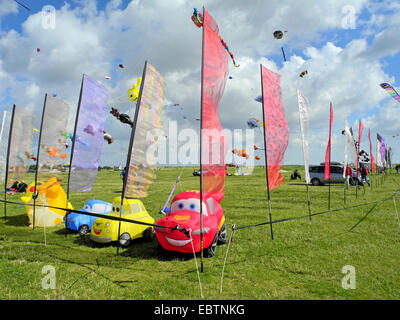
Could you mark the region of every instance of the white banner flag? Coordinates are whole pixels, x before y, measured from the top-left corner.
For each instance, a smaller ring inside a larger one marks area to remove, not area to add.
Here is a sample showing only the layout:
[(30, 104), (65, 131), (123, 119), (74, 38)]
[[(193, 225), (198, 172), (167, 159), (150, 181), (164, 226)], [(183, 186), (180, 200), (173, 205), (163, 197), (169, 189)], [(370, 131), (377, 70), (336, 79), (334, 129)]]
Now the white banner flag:
[(303, 151), (304, 159), (305, 175), (305, 179), (306, 183), (310, 183), (309, 164), (310, 161), (309, 154), (308, 132), (309, 122), (307, 106), (307, 100), (299, 89), (298, 90), (298, 98), (299, 108), (300, 124), (302, 137)]
[(354, 164), (356, 163), (357, 159), (357, 150), (355, 144), (354, 138), (349, 128), (347, 120), (345, 122), (345, 164), (347, 161), (347, 155), (348, 151), (350, 151), (351, 159)]

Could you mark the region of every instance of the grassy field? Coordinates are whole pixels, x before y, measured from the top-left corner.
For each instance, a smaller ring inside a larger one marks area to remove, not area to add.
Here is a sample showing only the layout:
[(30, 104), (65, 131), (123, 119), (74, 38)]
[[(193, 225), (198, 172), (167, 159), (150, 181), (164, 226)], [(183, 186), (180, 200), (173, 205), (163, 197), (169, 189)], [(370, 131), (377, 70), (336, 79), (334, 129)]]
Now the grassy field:
[[(274, 240), (271, 240), (269, 224), (235, 231), (225, 266), (222, 294), (220, 292), (221, 276), (228, 244), (218, 247), (215, 257), (204, 260), (204, 273), (199, 273), (204, 299), (400, 299), (400, 275), (399, 260), (400, 229), (393, 203), (391, 199), (378, 204), (361, 223), (351, 230), (372, 208), (373, 204), (319, 215), (315, 217), (273, 224)], [(166, 256), (157, 251), (155, 238), (152, 244), (139, 240), (116, 256), (116, 246), (100, 246), (94, 245), (88, 238), (65, 232), (63, 226), (46, 229), (47, 246), (44, 245), (44, 230), (38, 227), (33, 232), (27, 225), (28, 220), (23, 206), (7, 205), (7, 220), (0, 219), (0, 299), (201, 299), (199, 284), (194, 256)], [(221, 203), (225, 213), (229, 238), (232, 224), (242, 226), (268, 221), (268, 213), (265, 184), (265, 169), (258, 167), (252, 175), (240, 177), (226, 177), (225, 197)], [(294, 168), (287, 166), (285, 170), (285, 183), (271, 192), (272, 220), (308, 215), (305, 184), (299, 181), (290, 181), (289, 177)], [(70, 200), (75, 209), (79, 209), (89, 198), (110, 201), (121, 192), (122, 183), (118, 171), (99, 171), (98, 178), (91, 192), (71, 192)], [(162, 217), (158, 213), (182, 169), (164, 168), (158, 171), (157, 179), (151, 187), (149, 196), (143, 200), (145, 207), (156, 220)], [(400, 175), (389, 174), (377, 186), (374, 181), (373, 189), (359, 190), (357, 196), (354, 186), (346, 193), (347, 207), (391, 197), (400, 187)], [(328, 186), (310, 187), (311, 209), (313, 213), (328, 210)], [(193, 168), (185, 168), (175, 193), (198, 188), (200, 179), (192, 175)], [(56, 271), (56, 289), (42, 289), (42, 267), (52, 265)], [(356, 274), (356, 288), (345, 290), (342, 286), (342, 268), (347, 265), (354, 266)], [(344, 185), (331, 185), (331, 209), (343, 208)], [(8, 196), (10, 201), (19, 201), (19, 196)], [(0, 205), (0, 215), (3, 216), (3, 204)]]

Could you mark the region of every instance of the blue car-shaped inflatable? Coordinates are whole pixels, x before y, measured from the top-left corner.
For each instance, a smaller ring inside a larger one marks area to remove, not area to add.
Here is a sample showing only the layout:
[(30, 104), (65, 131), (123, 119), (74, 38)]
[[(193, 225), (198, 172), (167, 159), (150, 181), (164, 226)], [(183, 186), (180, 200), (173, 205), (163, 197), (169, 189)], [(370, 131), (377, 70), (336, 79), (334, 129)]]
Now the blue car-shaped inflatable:
[[(97, 218), (97, 217), (82, 214), (73, 212), (69, 214), (64, 218), (66, 221), (66, 228), (70, 230), (75, 231), (79, 233), (79, 235), (84, 235), (90, 231), (92, 227), (93, 223)], [(78, 211), (81, 211), (91, 213), (102, 214), (106, 215), (112, 212), (112, 204), (104, 201), (98, 200), (90, 200), (86, 202), (83, 208)]]

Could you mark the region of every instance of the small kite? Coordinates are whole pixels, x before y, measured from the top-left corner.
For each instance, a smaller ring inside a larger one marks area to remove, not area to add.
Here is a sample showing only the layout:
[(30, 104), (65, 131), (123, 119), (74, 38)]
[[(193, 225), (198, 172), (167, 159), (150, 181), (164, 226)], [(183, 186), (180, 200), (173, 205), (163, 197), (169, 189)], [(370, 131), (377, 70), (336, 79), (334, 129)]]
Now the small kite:
[(308, 71), (306, 70), (305, 70), (299, 74), (299, 77), (303, 78), (307, 73), (308, 75)]
[(113, 143), (114, 142), (114, 138), (108, 133), (106, 131), (102, 131), (104, 132), (104, 141), (105, 139), (108, 143), (109, 144)]
[(60, 150), (54, 147), (50, 147), (46, 149), (46, 153), (52, 157), (67, 158), (67, 154), (59, 154), (58, 151)]
[(110, 80), (112, 78), (109, 76), (105, 76), (106, 81), (107, 80)]
[(254, 150), (265, 150), (265, 148), (259, 148), (258, 146), (254, 145)]
[(37, 132), (38, 134), (39, 132), (39, 130), (35, 128), (33, 128), (33, 131)]
[(391, 96), (396, 100), (400, 102), (400, 96), (392, 86), (388, 83), (381, 83), (380, 86), (388, 92), (390, 96)]
[(31, 153), (27, 151), (26, 150), (25, 155), (26, 155), (28, 159), (33, 159), (31, 160), (37, 161), (37, 157), (32, 154), (34, 153)]
[(250, 129), (259, 128), (261, 127), (259, 126), (263, 126), (263, 123), (259, 120), (255, 118), (250, 118), (249, 120), (248, 118), (247, 125), (248, 125)]
[(141, 83), (141, 77), (139, 77), (136, 84), (133, 84), (132, 88), (128, 90), (128, 96), (130, 101), (134, 101), (136, 102), (138, 98), (139, 94), (139, 90)]
[(248, 159), (251, 157), (246, 153), (245, 149), (241, 149), (241, 150), (236, 148), (232, 150), (232, 153), (237, 156), (240, 157), (242, 157)]
[[(191, 18), (195, 25), (199, 28), (202, 28), (204, 19), (201, 13), (195, 8), (193, 14)], [(230, 56), (232, 60), (235, 67), (239, 67), (241, 65), (237, 65), (234, 57), (226, 43), (219, 35), (217, 35), (222, 44)]]
[(262, 103), (262, 95), (258, 95), (260, 96), (258, 96), (254, 99), (257, 103), (258, 102)]
[(256, 161), (257, 160), (260, 160), (261, 159), (260, 156), (255, 156)]
[(119, 64), (119, 68), (124, 68), (123, 64)]
[[(72, 141), (73, 141), (74, 137), (74, 134), (65, 132), (64, 131), (60, 131), (60, 135), (61, 134)], [(75, 141), (76, 141), (85, 146), (85, 147), (89, 147), (90, 145), (89, 143), (85, 142), (80, 139), (79, 135), (76, 135), (76, 137)]]
[(85, 132), (93, 136), (95, 135), (94, 129), (92, 125), (90, 124), (89, 124), (82, 130)]
[(131, 120), (129, 115), (125, 114), (119, 112), (119, 110), (115, 108), (111, 108), (111, 109), (110, 113), (115, 117), (121, 122), (127, 124), (129, 124), (132, 128), (133, 124), (132, 120)]
[(40, 48), (37, 48), (36, 51), (39, 52), (40, 52)]
[(163, 106), (165, 107), (170, 107), (174, 106), (178, 106), (180, 105), (176, 103), (174, 104), (169, 104)]

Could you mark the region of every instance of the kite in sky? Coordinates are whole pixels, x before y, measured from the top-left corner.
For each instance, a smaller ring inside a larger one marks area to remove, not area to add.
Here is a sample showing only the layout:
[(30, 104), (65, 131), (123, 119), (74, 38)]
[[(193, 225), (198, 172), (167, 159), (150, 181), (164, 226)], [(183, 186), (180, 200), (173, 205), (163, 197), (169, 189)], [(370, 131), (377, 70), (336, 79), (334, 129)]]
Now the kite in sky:
[(395, 90), (389, 83), (381, 83), (380, 86), (384, 89), (396, 100), (400, 102), (400, 96)]
[(308, 75), (308, 71), (306, 69), (305, 71), (301, 72), (299, 76), (300, 77), (304, 77), (307, 73)]
[(137, 101), (139, 95), (139, 91), (141, 83), (141, 77), (139, 77), (136, 84), (133, 84), (132, 88), (128, 90), (128, 96), (130, 101)]
[[(201, 28), (203, 25), (203, 19), (204, 19), (201, 13), (195, 8), (193, 14), (191, 18), (195, 25), (199, 28)], [(232, 60), (235, 67), (239, 67), (241, 65), (237, 65), (234, 57), (226, 43), (218, 34), (219, 39), (226, 50), (230, 56)]]
[(132, 128), (133, 124), (132, 120), (131, 120), (129, 115), (122, 113), (120, 113), (118, 109), (112, 107), (110, 113), (115, 117), (121, 122), (130, 125)]
[[(273, 33), (274, 38), (278, 40), (282, 39), (284, 34), (281, 30), (278, 30)], [(283, 47), (281, 47), (282, 53), (284, 60), (284, 61), (288, 61), (286, 59), (285, 53)], [(284, 31), (285, 33), (288, 31)]]

